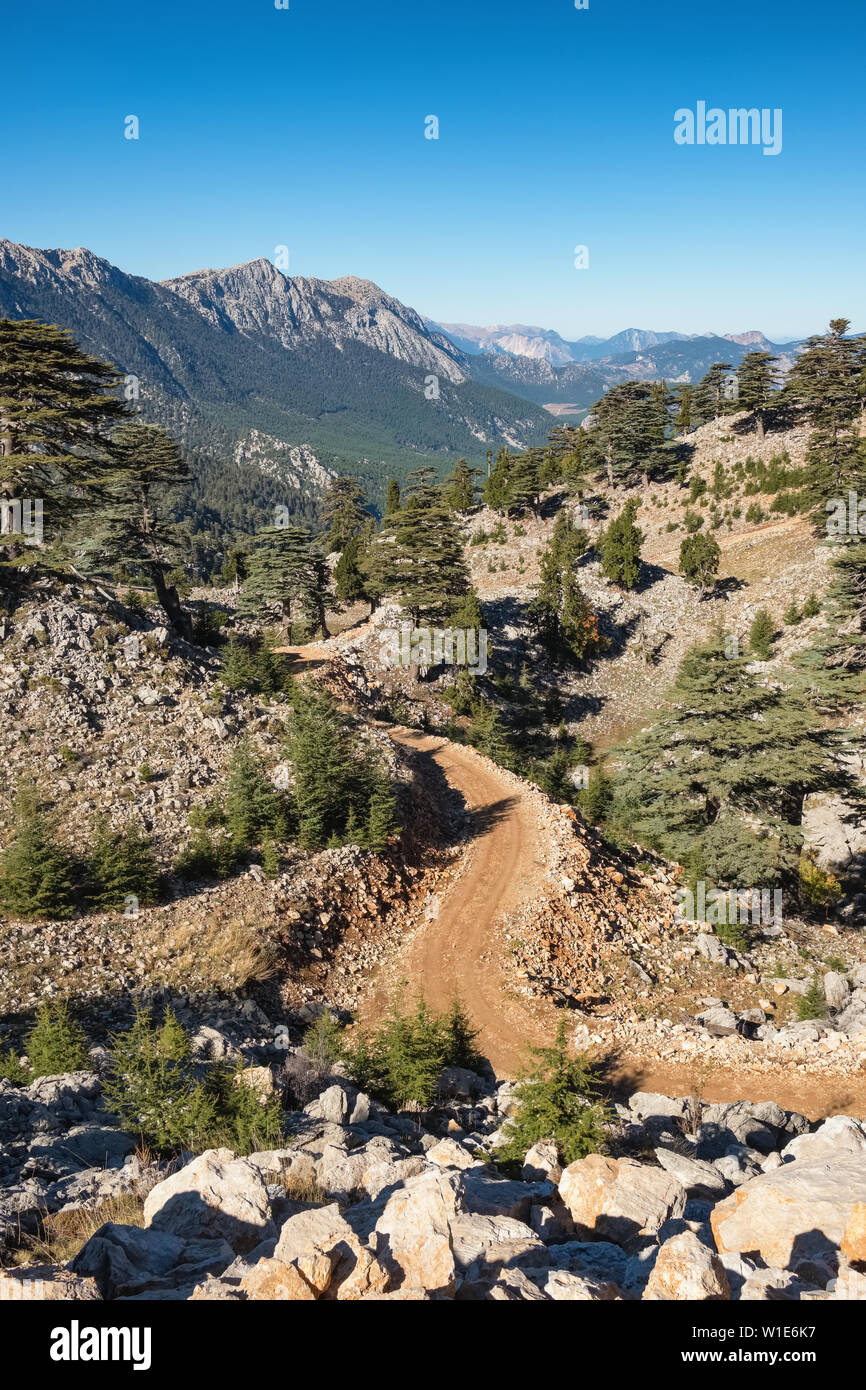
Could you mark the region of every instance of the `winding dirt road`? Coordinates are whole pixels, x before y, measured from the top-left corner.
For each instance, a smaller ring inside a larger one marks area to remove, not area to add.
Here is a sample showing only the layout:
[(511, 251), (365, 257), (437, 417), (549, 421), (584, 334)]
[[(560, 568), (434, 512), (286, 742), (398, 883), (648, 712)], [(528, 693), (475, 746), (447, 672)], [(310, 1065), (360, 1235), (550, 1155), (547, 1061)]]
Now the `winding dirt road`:
[(428, 918), (400, 952), (373, 980), (359, 1011), (361, 1019), (378, 1017), (405, 980), (411, 993), (421, 991), (430, 1007), (445, 1010), (457, 995), (463, 1002), (480, 1032), (479, 1045), (500, 1075), (516, 1075), (526, 1061), (527, 1044), (549, 1042), (556, 1023), (555, 1010), (548, 1003), (517, 998), (507, 985), (495, 945), (494, 928), (499, 918), (541, 892), (543, 869), (537, 849), (541, 832), (534, 806), (470, 750), (436, 736), (398, 727), (390, 731), (394, 740), (430, 758), (461, 797), (474, 822), (474, 835), (461, 871), (432, 904)]
[[(502, 915), (544, 893), (544, 866), (540, 851), (543, 833), (532, 798), (471, 750), (438, 737), (399, 727), (390, 731), (395, 740), (419, 753), (418, 774), (430, 776), (432, 762), (461, 796), (474, 821), (473, 837), (461, 868), (447, 882), (424, 923), (407, 939), (404, 947), (372, 976), (357, 1013), (362, 1023), (379, 1021), (391, 1000), (404, 989), (410, 998), (422, 990), (428, 1005), (442, 1011), (458, 995), (480, 1031), (479, 1046), (500, 1077), (515, 1077), (525, 1068), (528, 1046), (550, 1043), (561, 1014), (549, 1001), (518, 996), (505, 977), (496, 926)], [(834, 1113), (866, 1114), (866, 1076), (816, 1074), (790, 1069), (776, 1073), (720, 1065), (698, 1079), (693, 1058), (679, 1066), (621, 1053), (609, 1057), (605, 1069), (610, 1082), (628, 1091), (639, 1088), (674, 1095), (694, 1095), (698, 1085), (706, 1101), (771, 1100), (816, 1119)]]

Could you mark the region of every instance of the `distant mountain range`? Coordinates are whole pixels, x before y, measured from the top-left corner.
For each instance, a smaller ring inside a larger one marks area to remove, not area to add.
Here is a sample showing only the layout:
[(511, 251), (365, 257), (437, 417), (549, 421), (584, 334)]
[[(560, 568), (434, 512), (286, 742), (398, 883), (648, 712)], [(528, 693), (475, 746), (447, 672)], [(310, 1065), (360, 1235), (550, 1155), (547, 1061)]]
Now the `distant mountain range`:
[[(141, 416), (169, 428), (198, 460), (198, 471), (210, 479), (206, 505), (224, 517), (231, 498), (241, 491), (253, 505), (281, 503), (308, 515), (328, 473), (346, 470), (362, 478), (374, 500), (382, 497), (388, 476), (404, 477), (411, 467), (431, 463), (443, 472), (462, 455), (480, 462), (487, 448), (521, 448), (544, 440), (551, 419), (538, 405), (469, 373), (469, 359), (442, 334), (427, 327), (421, 317), (368, 281), (349, 276), (331, 282), (285, 275), (264, 258), (224, 270), (204, 270), (158, 283), (127, 274), (86, 249), (38, 250), (0, 239), (0, 316), (39, 318), (70, 329), (87, 350), (110, 361), (139, 382)], [(247, 520), (248, 507), (233, 512), (237, 521)]]
[(468, 361), (470, 370), (475, 380), (500, 387), (562, 413), (564, 405), (570, 406), (575, 414), (586, 410), (606, 389), (628, 379), (664, 379), (672, 384), (696, 382), (714, 362), (727, 361), (736, 366), (748, 352), (760, 347), (779, 357), (778, 370), (781, 376), (788, 370), (799, 349), (797, 343), (774, 344), (757, 330), (722, 336), (710, 333), (695, 335), (629, 328), (607, 339), (588, 337), (569, 342), (553, 331), (524, 325), (499, 326), (483, 328), (465, 324), (438, 324), (426, 319), (429, 329), (447, 335)]
[[(500, 354), (545, 360), (555, 367), (609, 357), (628, 352), (640, 352), (675, 341), (697, 342), (717, 339), (719, 335), (705, 333), (700, 335), (628, 328), (609, 338), (586, 336), (574, 341), (565, 340), (555, 331), (520, 324), (481, 327), (465, 324), (444, 324), (426, 320), (428, 327), (444, 334), (467, 355)], [(723, 335), (726, 340), (740, 345), (774, 351), (774, 345), (758, 330), (743, 333)]]
[(696, 381), (714, 361), (738, 362), (754, 345), (776, 352), (784, 371), (796, 355), (796, 345), (774, 345), (756, 331), (722, 337), (627, 329), (611, 338), (568, 342), (553, 331), (522, 325), (492, 327), (433, 323), (365, 279), (349, 276), (330, 281), (284, 275), (265, 258), (222, 270), (202, 270), (159, 282), (129, 275), (86, 249), (38, 250), (0, 239), (0, 316), (40, 318), (70, 329), (87, 350), (110, 361), (138, 382), (141, 416), (168, 428), (195, 460), (196, 510), (206, 526), (250, 528), (278, 502), (306, 520), (313, 517), (321, 489), (335, 471), (359, 476), (373, 501), (381, 501), (389, 475), (403, 480), (412, 467), (430, 463), (442, 474), (462, 455), (481, 463), (487, 449), (520, 448), (544, 441), (554, 412), (579, 415), (615, 383), (634, 378), (663, 378), (672, 383)]

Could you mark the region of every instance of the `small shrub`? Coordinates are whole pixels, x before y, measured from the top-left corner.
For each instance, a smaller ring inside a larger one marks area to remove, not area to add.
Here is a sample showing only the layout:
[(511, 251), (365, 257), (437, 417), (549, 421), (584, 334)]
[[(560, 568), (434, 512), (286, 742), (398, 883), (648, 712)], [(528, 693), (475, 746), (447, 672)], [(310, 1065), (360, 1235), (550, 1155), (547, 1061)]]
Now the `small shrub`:
[(45, 1003), (39, 1007), (34, 1025), (26, 1037), (25, 1046), (33, 1078), (90, 1069), (90, 1060), (85, 1035), (79, 1024), (71, 1018), (65, 1000), (53, 1004)]
[(508, 1120), (504, 1132), (505, 1144), (496, 1151), (497, 1161), (515, 1165), (521, 1164), (528, 1149), (538, 1142), (551, 1141), (555, 1143), (561, 1161), (567, 1164), (602, 1150), (605, 1145), (608, 1110), (595, 1099), (597, 1089), (582, 1058), (569, 1058), (564, 1019), (559, 1023), (553, 1047), (531, 1049), (536, 1064), (521, 1081), (516, 1094), (518, 1113)]
[(0, 1080), (6, 1080), (19, 1087), (27, 1085), (29, 1081), (29, 1074), (14, 1051), (10, 1048), (0, 1052)]
[(826, 1013), (826, 1003), (821, 983), (815, 978), (804, 995), (799, 996), (797, 1004), (797, 1014), (798, 1020), (803, 1021), (822, 1018)]

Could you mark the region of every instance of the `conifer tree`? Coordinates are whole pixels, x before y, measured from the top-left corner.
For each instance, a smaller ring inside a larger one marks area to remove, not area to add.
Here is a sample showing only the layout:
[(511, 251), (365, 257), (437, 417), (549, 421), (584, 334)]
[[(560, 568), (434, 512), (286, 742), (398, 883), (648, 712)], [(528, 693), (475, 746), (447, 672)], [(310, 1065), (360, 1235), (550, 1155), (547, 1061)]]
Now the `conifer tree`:
[(91, 1064), (85, 1034), (80, 1025), (70, 1014), (66, 1000), (59, 1000), (51, 1003), (46, 1002), (39, 1006), (34, 1024), (26, 1036), (25, 1046), (33, 1077), (56, 1076), (71, 1072), (90, 1070)]
[(476, 485), (475, 480), (479, 475), (479, 469), (469, 467), (465, 458), (460, 458), (457, 463), (454, 470), (445, 480), (443, 487), (444, 503), (454, 512), (466, 512), (474, 506), (476, 501)]
[(325, 553), (342, 552), (351, 540), (359, 536), (370, 518), (364, 494), (357, 480), (347, 476), (339, 476), (333, 480), (323, 500), (322, 508), (323, 516), (328, 525), (325, 541)]
[(766, 608), (761, 608), (756, 613), (749, 632), (749, 647), (756, 658), (761, 661), (768, 661), (772, 655), (772, 643), (775, 633), (775, 627), (772, 619)]
[[(0, 319), (0, 501), (43, 502), (43, 529), (47, 543), (55, 545), (71, 517), (85, 508), (102, 506), (104, 482), (111, 470), (110, 429), (129, 414), (125, 404), (112, 395), (121, 381), (115, 368), (83, 352), (68, 331), (39, 321)], [(0, 559), (13, 564), (27, 552), (21, 535), (8, 527), (0, 533)]]
[(675, 418), (675, 426), (683, 437), (690, 433), (691, 421), (692, 388), (688, 385), (684, 385), (679, 388), (678, 395), (679, 405), (678, 412)]
[(158, 601), (174, 629), (187, 639), (191, 634), (191, 621), (181, 604), (176, 587), (169, 572), (182, 547), (181, 531), (170, 519), (171, 493), (189, 480), (189, 471), (176, 444), (160, 428), (136, 423), (124, 425), (116, 433), (111, 444), (116, 467), (109, 482), (105, 504), (86, 550), (96, 557), (141, 567), (154, 587)]
[(388, 483), (386, 498), (385, 519), (389, 519), (400, 509), (401, 499), (399, 486), (396, 480), (392, 478)]
[(507, 512), (512, 496), (511, 491), (510, 476), (511, 460), (506, 449), (502, 447), (498, 452), (495, 463), (485, 482), (482, 493), (485, 505), (491, 509), (502, 514)]
[(504, 1162), (522, 1164), (528, 1149), (543, 1141), (554, 1142), (561, 1163), (568, 1164), (604, 1149), (607, 1127), (612, 1117), (596, 1098), (597, 1090), (584, 1059), (569, 1057), (565, 1021), (560, 1020), (552, 1047), (530, 1049), (534, 1062), (519, 1084), (516, 1091), (517, 1113), (506, 1122), (503, 1135), (504, 1142), (497, 1150), (497, 1157)]
[(698, 846), (704, 858), (708, 877), (721, 884), (748, 887), (767, 886), (795, 876), (802, 835), (803, 800), (809, 792), (850, 784), (850, 777), (834, 756), (841, 737), (829, 728), (807, 695), (793, 685), (787, 689), (767, 684), (749, 671), (747, 658), (731, 656), (720, 632), (690, 650), (682, 661), (661, 718), (624, 751), (614, 787), (613, 820), (627, 827), (637, 841), (683, 864)]
[(637, 526), (635, 520), (640, 502), (636, 499), (629, 499), (618, 516), (609, 524), (600, 539), (601, 566), (604, 574), (621, 588), (632, 589), (637, 587), (640, 576), (640, 550), (644, 539), (642, 530)]
[(679, 559), (679, 571), (687, 581), (698, 587), (701, 598), (714, 588), (720, 562), (721, 552), (719, 545), (713, 536), (701, 531), (684, 538), (681, 544)]
[(755, 350), (745, 355), (737, 370), (737, 404), (742, 409), (754, 414), (759, 439), (764, 439), (766, 415), (777, 393), (774, 374), (772, 368), (774, 363), (778, 362), (778, 358), (763, 350)]
[(75, 872), (72, 857), (56, 843), (51, 822), (41, 808), (38, 796), (34, 788), (25, 785), (16, 795), (13, 810), (13, 836), (0, 857), (0, 904), (8, 915), (25, 918), (38, 917), (62, 919), (71, 916), (74, 910)]
[(691, 413), (693, 422), (701, 424), (714, 420), (736, 406), (736, 402), (727, 400), (725, 393), (726, 382), (732, 372), (732, 363), (719, 362), (712, 365), (694, 388), (691, 401)]
[(100, 825), (93, 848), (88, 858), (89, 895), (94, 906), (106, 910), (123, 910), (129, 895), (135, 897), (140, 906), (148, 905), (156, 899), (159, 881), (158, 869), (150, 840), (143, 834), (134, 822), (121, 830), (112, 832), (107, 825)]
[(225, 791), (225, 820), (236, 851), (242, 853), (261, 843), (267, 835), (282, 839), (287, 832), (287, 816), (282, 797), (262, 773), (260, 764), (249, 742), (245, 739), (238, 744), (232, 758), (230, 772)]
[(290, 525), (269, 528), (259, 533), (249, 564), (249, 574), (241, 592), (241, 610), (248, 613), (277, 615), (289, 633), (296, 610), (322, 636), (328, 636), (325, 620), (325, 607), (328, 592), (327, 567), (320, 551), (305, 528)]
[(351, 603), (364, 598), (366, 594), (364, 579), (359, 563), (361, 544), (358, 536), (351, 536), (345, 544), (333, 572), (334, 588), (337, 599)]
[(812, 429), (806, 459), (811, 474), (808, 490), (812, 519), (817, 532), (826, 534), (829, 503), (834, 499), (846, 498), (849, 490), (866, 492), (866, 452), (860, 439), (859, 420), (862, 411), (864, 340), (846, 336), (850, 325), (846, 318), (832, 320), (826, 334), (810, 338), (792, 367), (785, 386), (784, 397), (794, 402), (803, 410)]
[(394, 595), (415, 621), (428, 620), (436, 622), (445, 617), (457, 599), (469, 592), (469, 581), (461, 537), (437, 486), (426, 476), (418, 478), (410, 489), (406, 506), (370, 545), (364, 565), (365, 580), (381, 592)]
[(600, 647), (597, 619), (583, 593), (576, 577), (575, 565), (588, 546), (588, 534), (576, 525), (570, 513), (562, 509), (558, 515), (551, 540), (541, 558), (541, 581), (538, 593), (531, 607), (530, 616), (542, 640), (552, 653), (563, 649), (579, 660), (594, 654)]

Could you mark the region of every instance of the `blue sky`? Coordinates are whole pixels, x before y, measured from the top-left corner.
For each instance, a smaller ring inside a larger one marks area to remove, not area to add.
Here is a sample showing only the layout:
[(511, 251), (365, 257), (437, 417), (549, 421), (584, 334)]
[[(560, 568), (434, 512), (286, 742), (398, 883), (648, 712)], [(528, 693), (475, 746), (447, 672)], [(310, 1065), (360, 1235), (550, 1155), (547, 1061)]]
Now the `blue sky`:
[[(289, 273), (331, 278), (350, 273), (373, 279), (397, 297), (440, 321), (537, 323), (573, 338), (635, 326), (691, 332), (760, 329), (779, 339), (822, 328), (841, 313), (866, 330), (864, 272), (866, 90), (862, 81), (866, 10), (859, 0), (593, 0), (581, 12), (568, 0), (294, 0), (282, 11), (269, 0), (142, 0), (137, 5), (45, 0), (37, 6), (7, 8), (3, 23), (3, 77), (0, 86), (1, 235), (39, 247), (86, 245), (128, 271), (155, 278), (237, 263), (289, 246)], [(707, 106), (783, 109), (783, 147), (775, 158), (754, 146), (677, 146), (673, 139), (675, 110)], [(140, 140), (123, 139), (124, 117), (140, 119)], [(589, 269), (574, 269), (574, 246), (589, 246)], [(439, 140), (423, 138), (427, 115), (439, 117)]]

